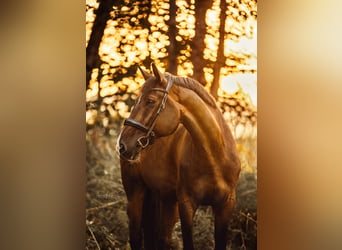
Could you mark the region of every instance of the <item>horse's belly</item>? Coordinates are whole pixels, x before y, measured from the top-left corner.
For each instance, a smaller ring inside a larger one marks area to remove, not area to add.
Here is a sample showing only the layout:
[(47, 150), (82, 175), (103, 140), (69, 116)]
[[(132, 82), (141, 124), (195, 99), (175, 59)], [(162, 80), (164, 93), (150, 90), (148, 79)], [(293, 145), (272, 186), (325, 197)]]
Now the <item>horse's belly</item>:
[(212, 205), (223, 202), (229, 195), (230, 190), (228, 186), (223, 180), (219, 179), (203, 178), (199, 178), (195, 183), (194, 181), (192, 186), (187, 187), (191, 189), (190, 193), (192, 193), (197, 203), (201, 205)]

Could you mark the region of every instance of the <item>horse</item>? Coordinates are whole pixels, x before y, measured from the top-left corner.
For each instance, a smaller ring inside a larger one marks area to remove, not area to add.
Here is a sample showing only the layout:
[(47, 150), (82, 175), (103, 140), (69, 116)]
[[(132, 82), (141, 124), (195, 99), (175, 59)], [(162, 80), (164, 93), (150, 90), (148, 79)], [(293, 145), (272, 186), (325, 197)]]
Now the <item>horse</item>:
[(214, 237), (216, 250), (226, 249), (229, 222), (236, 202), (236, 187), (241, 167), (235, 142), (231, 132), (213, 98), (200, 83), (191, 78), (176, 76), (166, 72), (164, 74), (152, 63), (152, 74), (138, 66), (145, 80), (135, 104), (129, 116), (125, 121), (117, 142), (120, 158), (122, 181), (127, 198), (127, 212), (129, 220), (129, 231), (130, 245), (132, 249), (171, 249), (171, 234), (176, 221), (180, 216), (183, 244), (184, 249), (189, 250), (194, 249), (193, 240), (193, 219), (197, 208), (201, 205), (207, 205), (212, 207), (215, 222)]

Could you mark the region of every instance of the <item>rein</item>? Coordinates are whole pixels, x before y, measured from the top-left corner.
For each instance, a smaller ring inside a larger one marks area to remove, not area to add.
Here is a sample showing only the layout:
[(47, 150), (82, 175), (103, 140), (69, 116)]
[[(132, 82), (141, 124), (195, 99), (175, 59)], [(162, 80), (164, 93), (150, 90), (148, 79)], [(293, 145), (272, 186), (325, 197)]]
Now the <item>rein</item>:
[(147, 127), (138, 121), (135, 120), (131, 118), (127, 118), (124, 122), (125, 127), (126, 126), (130, 126), (140, 130), (146, 133), (146, 134), (138, 138), (137, 141), (138, 145), (143, 149), (147, 147), (148, 145), (152, 144), (155, 136), (155, 134), (153, 130), (156, 124), (157, 119), (162, 111), (165, 109), (165, 106), (169, 92), (170, 88), (171, 88), (173, 83), (170, 76), (167, 83), (166, 89), (158, 88), (152, 88), (151, 91), (159, 91), (164, 93), (162, 100), (156, 113), (153, 119), (150, 127)]

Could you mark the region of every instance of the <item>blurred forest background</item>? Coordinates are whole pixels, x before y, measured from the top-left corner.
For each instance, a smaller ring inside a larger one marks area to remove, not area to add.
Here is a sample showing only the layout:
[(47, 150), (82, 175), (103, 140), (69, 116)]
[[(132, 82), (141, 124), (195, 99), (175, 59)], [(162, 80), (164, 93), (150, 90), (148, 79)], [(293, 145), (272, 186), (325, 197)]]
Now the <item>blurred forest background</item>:
[[(257, 0), (140, 0), (135, 1), (123, 0), (86, 0), (86, 107), (87, 185), (86, 196), (87, 208), (86, 212), (87, 234), (86, 249), (128, 249), (128, 222), (126, 214), (126, 199), (121, 182), (119, 159), (115, 150), (116, 138), (119, 133), (123, 119), (127, 118), (137, 96), (137, 92), (144, 81), (140, 73), (137, 73), (137, 64), (149, 70), (151, 62), (155, 62), (160, 69), (180, 76), (188, 76), (197, 80), (213, 95), (235, 137), (242, 164), (242, 171), (238, 187), (237, 204), (229, 231), (229, 249), (256, 249), (257, 215), (256, 211), (257, 149), (256, 145), (257, 99)], [(211, 210), (204, 206), (195, 215), (195, 245), (199, 249), (213, 249), (213, 223)], [(174, 234), (175, 249), (182, 249), (180, 226), (178, 221)]]

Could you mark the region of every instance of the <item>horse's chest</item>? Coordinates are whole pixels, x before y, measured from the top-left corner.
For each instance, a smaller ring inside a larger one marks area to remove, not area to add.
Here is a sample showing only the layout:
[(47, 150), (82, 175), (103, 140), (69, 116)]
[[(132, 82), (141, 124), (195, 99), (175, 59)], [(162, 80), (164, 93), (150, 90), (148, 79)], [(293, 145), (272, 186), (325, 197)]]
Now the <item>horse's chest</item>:
[(147, 187), (158, 193), (167, 195), (168, 194), (175, 193), (176, 181), (176, 172), (171, 170), (173, 169), (164, 164), (159, 164), (151, 162), (147, 163), (143, 164), (141, 168), (141, 175)]

